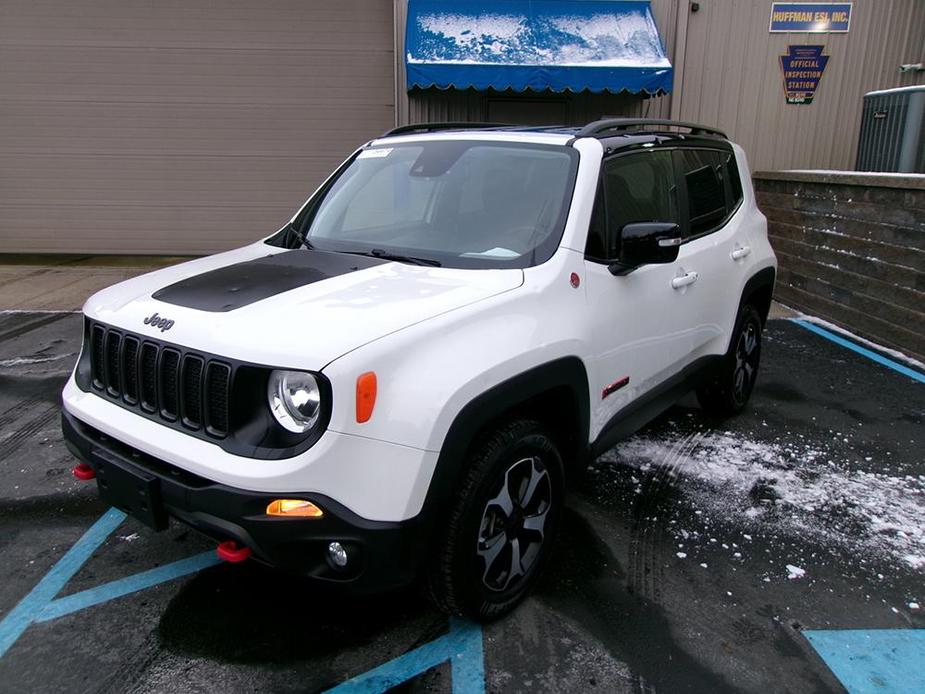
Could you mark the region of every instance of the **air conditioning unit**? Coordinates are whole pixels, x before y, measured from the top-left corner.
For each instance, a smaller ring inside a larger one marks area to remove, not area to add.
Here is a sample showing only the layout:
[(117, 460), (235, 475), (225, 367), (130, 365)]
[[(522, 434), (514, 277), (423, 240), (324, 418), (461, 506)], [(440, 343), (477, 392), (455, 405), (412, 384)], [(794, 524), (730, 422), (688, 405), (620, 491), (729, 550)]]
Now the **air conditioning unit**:
[(899, 172), (906, 173), (925, 173), (925, 85), (869, 92), (863, 98), (863, 111), (856, 167), (857, 171)]

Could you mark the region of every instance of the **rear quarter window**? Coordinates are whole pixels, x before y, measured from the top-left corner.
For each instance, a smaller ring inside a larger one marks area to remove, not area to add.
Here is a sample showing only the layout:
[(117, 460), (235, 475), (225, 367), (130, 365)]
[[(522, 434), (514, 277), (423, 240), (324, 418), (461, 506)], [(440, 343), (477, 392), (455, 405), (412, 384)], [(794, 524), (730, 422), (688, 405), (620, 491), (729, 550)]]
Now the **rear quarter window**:
[(681, 149), (676, 150), (680, 184), (685, 192), (686, 212), (683, 227), (685, 237), (698, 237), (712, 232), (723, 226), (739, 205), (743, 198), (742, 184), (733, 152), (726, 150), (698, 149)]

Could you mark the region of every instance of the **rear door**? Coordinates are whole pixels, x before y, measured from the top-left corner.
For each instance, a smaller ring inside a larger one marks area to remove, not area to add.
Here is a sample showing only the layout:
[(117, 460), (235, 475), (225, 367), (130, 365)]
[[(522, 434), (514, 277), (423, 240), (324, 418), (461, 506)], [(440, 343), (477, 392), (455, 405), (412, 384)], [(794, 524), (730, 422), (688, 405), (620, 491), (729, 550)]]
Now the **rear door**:
[(730, 326), (735, 317), (739, 299), (739, 288), (744, 285), (746, 266), (744, 259), (750, 252), (746, 231), (738, 213), (743, 199), (742, 188), (732, 149), (698, 146), (681, 146), (674, 150), (684, 240), (678, 256), (678, 276), (693, 277), (691, 283), (676, 290), (676, 306), (684, 313), (687, 331), (672, 342), (672, 361), (682, 367), (706, 355), (724, 353), (727, 348)]

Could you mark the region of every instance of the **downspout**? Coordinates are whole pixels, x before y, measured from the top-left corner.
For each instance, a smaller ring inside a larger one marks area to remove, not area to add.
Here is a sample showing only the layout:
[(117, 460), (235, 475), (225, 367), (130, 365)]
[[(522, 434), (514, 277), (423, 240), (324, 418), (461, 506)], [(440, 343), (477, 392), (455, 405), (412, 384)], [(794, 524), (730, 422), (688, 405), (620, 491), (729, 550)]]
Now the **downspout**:
[(683, 86), (684, 68), (686, 61), (686, 55), (687, 37), (690, 14), (689, 0), (678, 0), (678, 6), (673, 56), (674, 62), (673, 81), (671, 97), (670, 119), (675, 120), (681, 120), (681, 110)]

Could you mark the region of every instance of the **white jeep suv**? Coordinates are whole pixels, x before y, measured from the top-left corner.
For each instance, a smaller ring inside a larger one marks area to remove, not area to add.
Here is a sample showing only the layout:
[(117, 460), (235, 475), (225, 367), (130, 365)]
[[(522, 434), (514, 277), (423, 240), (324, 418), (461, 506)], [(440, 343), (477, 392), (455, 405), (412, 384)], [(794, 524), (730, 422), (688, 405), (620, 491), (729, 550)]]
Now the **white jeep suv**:
[(449, 124), (400, 127), (354, 151), (279, 233), (252, 245), (133, 278), (100, 292), (86, 301), (83, 351), (63, 394), (63, 435), (79, 461), (74, 475), (97, 479), (101, 498), (159, 530), (173, 517), (217, 540), (219, 554), (230, 561), (252, 558), (323, 581), (369, 592), (424, 579), (438, 606), (478, 619), (497, 618), (521, 599), (547, 558), (561, 513), (567, 482), (581, 467), (692, 389), (710, 415), (732, 415), (744, 407), (756, 380), (762, 328), (771, 302), (776, 263), (753, 192), (743, 150), (713, 128), (667, 121), (608, 119), (576, 129)]

